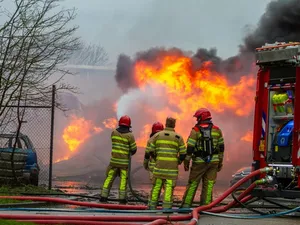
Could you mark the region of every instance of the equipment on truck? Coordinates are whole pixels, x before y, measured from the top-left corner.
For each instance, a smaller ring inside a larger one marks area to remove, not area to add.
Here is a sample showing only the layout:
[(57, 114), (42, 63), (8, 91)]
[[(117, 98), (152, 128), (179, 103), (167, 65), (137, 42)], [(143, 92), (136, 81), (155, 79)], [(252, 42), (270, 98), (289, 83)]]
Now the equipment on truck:
[[(272, 174), (273, 178), (272, 189), (261, 186), (253, 191), (253, 196), (268, 196), (277, 197), (300, 198), (300, 100), (300, 42), (277, 42), (272, 44), (266, 44), (260, 48), (256, 48), (256, 63), (259, 67), (257, 78), (257, 84), (255, 102), (254, 134), (253, 141), (253, 170), (270, 166), (274, 168)], [(257, 180), (267, 174), (262, 174), (261, 177), (256, 177)]]

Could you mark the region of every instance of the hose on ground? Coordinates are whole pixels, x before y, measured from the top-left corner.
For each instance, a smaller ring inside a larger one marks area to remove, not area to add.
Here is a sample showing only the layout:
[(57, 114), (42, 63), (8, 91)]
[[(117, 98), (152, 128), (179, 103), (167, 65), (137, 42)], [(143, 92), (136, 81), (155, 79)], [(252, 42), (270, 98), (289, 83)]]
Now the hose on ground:
[(201, 213), (214, 216), (224, 217), (228, 218), (245, 219), (259, 219), (266, 218), (277, 217), (289, 214), (291, 213), (300, 211), (300, 206), (297, 207), (286, 211), (285, 211), (277, 213), (272, 214), (260, 215), (249, 216), (245, 215), (236, 215), (224, 214), (214, 213), (202, 211)]
[(265, 198), (261, 198), (267, 202), (280, 207), (287, 209), (291, 209), (292, 208), (285, 205), (278, 203), (264, 197)]
[(17, 222), (31, 222), (35, 224), (53, 224), (58, 225), (56, 224), (71, 225), (142, 225), (144, 224), (138, 223), (133, 223), (115, 222), (104, 222), (90, 221), (66, 220), (42, 220), (44, 219), (37, 220), (34, 219), (30, 220), (17, 220)]
[(128, 214), (133, 213), (133, 214), (140, 213), (138, 214), (147, 213), (177, 213), (185, 213), (190, 212), (193, 210), (191, 208), (179, 209), (172, 209), (152, 210), (126, 210), (98, 209), (68, 209), (50, 208), (0, 208), (0, 211), (18, 211), (37, 212), (63, 212), (82, 213), (120, 213), (124, 214), (124, 213)]
[(251, 207), (245, 204), (241, 201), (235, 196), (235, 192), (236, 191), (232, 192), (231, 197), (232, 195), (232, 198), (242, 206), (250, 211), (251, 211), (258, 214), (263, 215), (267, 214), (263, 212), (262, 212)]
[[(156, 216), (74, 216), (40, 215), (12, 215), (0, 214), (0, 218), (5, 219), (14, 219), (21, 220), (25, 219), (29, 219), (66, 220), (77, 220), (118, 221), (126, 221), (130, 222), (135, 221), (153, 221), (149, 224), (161, 224), (171, 221), (177, 221), (192, 220), (187, 224), (191, 225), (195, 225), (198, 221), (200, 211), (205, 211), (211, 209), (210, 212), (222, 212), (227, 209), (237, 204), (236, 200), (232, 202), (225, 207), (214, 207), (222, 201), (229, 195), (238, 187), (254, 176), (255, 176), (270, 170), (267, 166), (266, 168), (254, 171), (250, 174), (239, 181), (234, 185), (226, 191), (223, 194), (210, 204), (205, 206), (201, 206), (193, 209), (192, 214), (184, 215)], [(22, 196), (0, 196), (0, 199), (32, 200), (41, 201), (55, 202), (64, 204), (68, 204), (81, 206), (98, 208), (117, 209), (128, 209), (145, 210), (147, 207), (143, 205), (124, 205), (106, 204), (102, 204), (87, 202), (82, 202), (63, 199), (55, 198), (38, 197)], [(244, 201), (249, 201), (252, 197), (248, 195), (251, 191), (256, 185), (256, 183), (254, 183), (245, 191), (239, 196), (239, 200)]]
[(105, 204), (90, 202), (84, 202), (71, 200), (59, 198), (40, 197), (30, 196), (0, 196), (0, 199), (5, 199), (24, 200), (38, 201), (47, 202), (58, 203), (65, 204), (81, 206), (88, 207), (98, 208), (115, 209), (130, 209), (143, 210), (147, 209), (147, 206), (141, 205), (125, 205), (109, 204)]
[[(87, 225), (122, 225), (120, 224), (127, 225), (141, 225), (136, 223), (120, 222), (122, 223), (116, 222), (104, 222), (85, 220), (74, 220), (76, 219), (70, 220), (56, 219), (52, 220), (44, 219), (31, 219), (28, 217), (25, 219), (17, 219), (18, 222), (32, 222), (38, 224), (66, 224)], [(286, 211), (285, 211), (274, 214), (262, 215), (256, 215), (252, 216), (246, 215), (237, 215), (223, 214), (207, 212), (204, 211), (199, 213), (209, 215), (227, 218), (242, 219), (257, 219), (270, 218), (280, 216), (287, 215), (291, 213), (300, 211), (300, 206)], [(166, 220), (162, 219), (157, 219), (157, 220), (150, 223), (146, 223), (149, 225), (158, 224), (166, 224)], [(1, 219), (1, 214), (0, 217)]]
[[(100, 200), (100, 198), (96, 196), (87, 195), (79, 194), (61, 193), (32, 193), (26, 192), (28, 193), (20, 193), (20, 195), (27, 196), (64, 196), (73, 197), (71, 196), (77, 197), (91, 199)], [(108, 201), (115, 202), (119, 202), (120, 200), (121, 199), (109, 198), (108, 197)], [(131, 202), (143, 202), (144, 200), (143, 201), (139, 200), (136, 197), (136, 200), (129, 199), (126, 201)], [(181, 203), (181, 201), (173, 201), (173, 206), (179, 206)], [(197, 201), (193, 202), (194, 205), (200, 205), (200, 202), (195, 202)], [(0, 192), (0, 193), (7, 194), (7, 192)], [(162, 201), (159, 201), (159, 203), (162, 203)], [(177, 204), (179, 205), (176, 205)]]
[(46, 215), (26, 214), (0, 214), (0, 219), (26, 220), (70, 220), (91, 221), (99, 221), (122, 222), (126, 223), (123, 221), (130, 222), (148, 222), (159, 219), (167, 220), (172, 221), (185, 221), (191, 219), (191, 215), (159, 215), (151, 216), (147, 215), (143, 216), (130, 216), (126, 215), (122, 216), (110, 215), (104, 215), (100, 216), (96, 215), (79, 215), (81, 216), (75, 215)]
[(128, 172), (128, 183), (130, 191), (133, 197), (135, 197), (137, 200), (146, 204), (148, 204), (148, 200), (142, 198), (137, 194), (135, 192), (132, 187), (131, 177), (130, 173), (131, 175), (131, 156), (129, 157)]

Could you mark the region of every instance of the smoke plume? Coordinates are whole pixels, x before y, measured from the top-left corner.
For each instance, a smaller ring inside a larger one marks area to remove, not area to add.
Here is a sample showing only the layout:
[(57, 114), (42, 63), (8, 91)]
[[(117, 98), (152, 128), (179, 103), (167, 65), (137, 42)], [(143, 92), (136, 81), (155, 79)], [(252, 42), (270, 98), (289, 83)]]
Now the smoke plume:
[[(204, 62), (209, 61), (213, 62), (213, 69), (219, 72), (223, 72), (234, 81), (237, 81), (238, 77), (252, 71), (253, 67), (254, 59), (253, 53), (256, 48), (268, 43), (279, 41), (283, 41), (287, 42), (292, 41), (298, 41), (300, 38), (300, 4), (299, 0), (284, 0), (286, 1), (277, 0), (269, 3), (266, 8), (266, 12), (262, 16), (256, 29), (244, 38), (244, 43), (240, 45), (240, 53), (237, 55), (224, 60), (217, 56), (217, 49), (211, 49), (199, 48), (196, 53), (192, 56), (194, 69), (198, 69)], [(168, 49), (162, 48), (152, 48), (148, 50), (136, 53), (136, 56), (132, 60), (129, 56), (121, 55), (118, 60), (116, 74), (115, 78), (122, 90), (126, 92), (130, 88), (136, 87), (133, 75), (133, 68), (134, 63), (140, 60), (155, 63), (158, 57), (166, 54), (190, 56), (190, 52), (185, 52), (177, 48)]]
[(262, 16), (259, 22), (256, 30), (255, 30), (249, 35), (244, 39), (244, 45), (240, 47), (242, 52), (244, 51), (253, 52), (255, 48), (259, 47), (266, 43), (272, 43), (277, 41), (281, 42), (299, 41), (300, 37), (300, 0), (276, 0), (278, 1), (273, 1), (268, 4), (266, 11)]

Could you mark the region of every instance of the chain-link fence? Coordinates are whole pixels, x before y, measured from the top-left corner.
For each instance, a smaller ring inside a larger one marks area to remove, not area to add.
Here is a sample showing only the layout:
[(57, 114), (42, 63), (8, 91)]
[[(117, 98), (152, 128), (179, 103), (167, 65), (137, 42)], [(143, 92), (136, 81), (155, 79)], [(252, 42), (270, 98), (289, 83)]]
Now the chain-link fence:
[[(33, 105), (19, 106), (13, 105), (5, 106), (5, 112), (0, 117), (0, 148), (12, 148), (11, 143), (9, 146), (9, 140), (5, 141), (5, 137), (16, 135), (19, 124), (18, 116), (22, 119), (19, 137), (20, 140), (16, 146), (16, 148), (29, 152), (36, 152), (38, 167), (39, 167), (38, 176), (38, 184), (41, 186), (45, 186), (50, 189), (52, 185), (52, 166), (53, 144), (54, 118), (55, 90), (55, 86), (53, 86), (52, 103), (51, 105)], [(33, 158), (27, 160), (25, 168), (28, 169), (27, 164), (32, 164), (32, 159), (34, 162), (34, 155)], [(0, 108), (4, 109), (4, 105)]]

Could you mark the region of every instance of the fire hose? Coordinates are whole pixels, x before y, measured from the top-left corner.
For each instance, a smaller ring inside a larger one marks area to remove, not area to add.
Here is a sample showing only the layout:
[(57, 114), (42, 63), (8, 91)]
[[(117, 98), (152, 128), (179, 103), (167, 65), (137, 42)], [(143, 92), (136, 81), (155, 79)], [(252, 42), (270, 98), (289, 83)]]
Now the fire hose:
[[(185, 221), (191, 219), (191, 221), (187, 224), (191, 225), (195, 225), (198, 221), (200, 212), (207, 210), (210, 212), (223, 212), (233, 206), (237, 204), (236, 200), (232, 202), (225, 207), (218, 207), (212, 208), (216, 205), (222, 201), (239, 186), (254, 176), (263, 173), (270, 171), (273, 168), (266, 167), (266, 168), (254, 171), (246, 177), (239, 181), (225, 192), (218, 198), (210, 204), (206, 206), (202, 206), (198, 207), (193, 210), (192, 215), (168, 216), (124, 216), (120, 217), (112, 216), (56, 216), (48, 215), (44, 216), (36, 215), (12, 215), (0, 214), (0, 218), (5, 219), (30, 220), (58, 220), (103, 221), (121, 221), (133, 222), (144, 221), (142, 222), (150, 221), (154, 221), (148, 224), (152, 225), (157, 224), (164, 224), (169, 222), (167, 221)], [(38, 197), (24, 196), (0, 196), (0, 198), (5, 199), (28, 200), (55, 202), (66, 204), (77, 205), (81, 206), (90, 207), (112, 209), (132, 209), (145, 210), (147, 206), (139, 205), (122, 205), (106, 204), (102, 204), (87, 202), (80, 202), (63, 199), (55, 198)], [(244, 192), (237, 198), (241, 201), (245, 202), (251, 198), (248, 195), (255, 186), (260, 183), (267, 182), (266, 178), (256, 182), (252, 185)], [(127, 224), (126, 222), (123, 224)]]
[[(238, 187), (244, 183), (251, 178), (260, 174), (272, 171), (274, 169), (271, 167), (265, 167), (265, 168), (254, 171), (247, 176), (243, 178), (236, 183), (226, 191), (219, 197), (211, 203), (207, 205), (196, 207), (192, 212), (192, 218), (188, 225), (196, 225), (198, 222), (199, 218), (199, 214), (201, 211), (205, 211), (211, 209), (222, 201)], [(148, 225), (157, 225), (166, 223), (168, 221), (156, 220), (158, 221), (154, 221)], [(259, 182), (255, 182), (255, 184), (248, 187), (246, 191), (242, 193), (249, 192), (245, 194), (250, 193), (253, 189)], [(230, 203), (228, 208), (236, 204), (236, 201), (234, 201)], [(224, 210), (227, 211), (227, 208), (218, 210), (221, 212)], [(260, 180), (260, 182), (266, 182), (269, 180)], [(242, 200), (241, 198), (245, 196), (239, 196), (238, 200)]]
[[(33, 222), (39, 224), (62, 224), (91, 225), (122, 225), (120, 224), (125, 225), (123, 224), (130, 225), (141, 225), (137, 223), (128, 223), (108, 222), (87, 221), (81, 220), (83, 221), (73, 220), (45, 220), (41, 219), (39, 220), (18, 220), (16, 221), (25, 222)], [(225, 217), (225, 218), (246, 219), (258, 219), (269, 218), (273, 217), (286, 215), (300, 210), (300, 206), (293, 209), (282, 212), (281, 212), (274, 214), (273, 214), (254, 216), (233, 215), (215, 213), (207, 212), (201, 212), (204, 214), (215, 216)], [(163, 219), (158, 219), (157, 221), (156, 219), (156, 224), (165, 224), (165, 220)], [(154, 223), (148, 223), (149, 224), (147, 225), (152, 224)]]
[(128, 172), (129, 170), (128, 175), (128, 182), (130, 191), (133, 196), (139, 201), (147, 204), (148, 202), (148, 200), (144, 199), (143, 199), (137, 194), (135, 192), (132, 187), (131, 176), (131, 156), (129, 157)]

